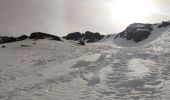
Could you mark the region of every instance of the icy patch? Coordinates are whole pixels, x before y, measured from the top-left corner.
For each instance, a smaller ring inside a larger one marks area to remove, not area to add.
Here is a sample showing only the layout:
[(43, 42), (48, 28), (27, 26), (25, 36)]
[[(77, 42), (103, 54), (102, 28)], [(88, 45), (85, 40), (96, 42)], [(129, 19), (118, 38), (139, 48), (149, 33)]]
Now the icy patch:
[(132, 76), (141, 78), (147, 75), (150, 75), (148, 74), (152, 71), (149, 70), (153, 67), (151, 66), (155, 66), (155, 62), (154, 62), (150, 60), (149, 59), (145, 60), (138, 58), (133, 58), (135, 59), (131, 59), (128, 63), (128, 68), (130, 71), (129, 75)]

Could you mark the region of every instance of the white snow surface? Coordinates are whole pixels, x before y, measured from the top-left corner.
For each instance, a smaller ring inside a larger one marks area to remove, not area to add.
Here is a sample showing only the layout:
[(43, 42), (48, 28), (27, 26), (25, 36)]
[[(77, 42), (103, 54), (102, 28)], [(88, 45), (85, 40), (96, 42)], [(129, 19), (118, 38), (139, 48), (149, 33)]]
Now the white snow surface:
[[(46, 40), (36, 40), (38, 41), (28, 40), (4, 44), (0, 44), (0, 46), (5, 45), (5, 48), (0, 48), (0, 100), (169, 100), (170, 98), (170, 55), (170, 34), (169, 27), (157, 29), (155, 25), (155, 29), (149, 38), (144, 41), (136, 44), (132, 42), (123, 42), (119, 43), (121, 40), (113, 40), (112, 36), (107, 40), (101, 42), (90, 44), (86, 44), (86, 46), (81, 46), (71, 41), (63, 41), (65, 42)], [(28, 45), (24, 47), (20, 45)]]

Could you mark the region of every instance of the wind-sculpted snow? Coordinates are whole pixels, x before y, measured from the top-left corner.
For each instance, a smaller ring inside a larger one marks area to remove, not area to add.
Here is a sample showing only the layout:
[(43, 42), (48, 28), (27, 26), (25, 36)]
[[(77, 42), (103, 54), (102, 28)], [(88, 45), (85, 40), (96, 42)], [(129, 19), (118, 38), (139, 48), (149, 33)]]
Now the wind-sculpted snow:
[[(105, 44), (109, 42), (107, 42), (88, 44), (85, 46), (80, 46), (73, 42), (64, 41), (64, 42), (45, 40), (40, 40), (36, 41), (32, 40), (26, 40), (14, 43), (6, 44), (4, 48), (0, 48), (0, 100), (169, 100), (170, 98), (169, 94), (170, 88), (170, 70), (169, 66), (170, 62), (169, 56), (170, 52), (170, 42), (169, 37), (170, 33), (167, 28), (162, 35), (151, 42), (143, 46), (137, 47), (118, 46), (111, 44)], [(26, 46), (20, 46), (22, 45), (28, 45)]]

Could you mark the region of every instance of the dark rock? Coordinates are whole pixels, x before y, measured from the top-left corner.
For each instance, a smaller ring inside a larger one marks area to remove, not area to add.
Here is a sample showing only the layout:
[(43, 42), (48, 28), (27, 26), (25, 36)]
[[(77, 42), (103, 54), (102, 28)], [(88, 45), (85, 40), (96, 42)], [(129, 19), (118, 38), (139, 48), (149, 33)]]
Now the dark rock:
[(82, 34), (79, 32), (70, 33), (66, 36), (62, 38), (64, 38), (68, 40), (74, 40), (75, 41), (80, 40), (88, 43), (97, 42), (101, 40), (104, 36), (105, 35), (100, 35), (100, 33), (95, 33), (88, 31)]
[(0, 48), (5, 48), (7, 46), (4, 45)]
[(0, 44), (6, 43), (17, 42), (15, 41), (20, 41), (24, 40), (28, 38), (28, 36), (24, 35), (18, 37), (14, 37), (2, 36), (0, 38)]
[(83, 40), (87, 42), (88, 43), (97, 42), (101, 40), (104, 36), (105, 35), (99, 35), (101, 34), (97, 32), (95, 33), (88, 31), (84, 33), (83, 36)]
[(17, 41), (17, 39), (13, 37), (3, 36), (1, 36), (0, 39), (0, 44), (7, 43), (9, 43)]
[(36, 39), (34, 40), (41, 39), (47, 39), (51, 40), (62, 41), (60, 38), (60, 37), (53, 35), (45, 33), (39, 32), (35, 32), (31, 34), (29, 38), (30, 39)]
[(81, 33), (79, 32), (73, 32), (75, 33), (70, 33), (66, 36), (62, 38), (64, 38), (68, 40), (75, 40), (75, 41), (79, 40), (83, 37)]
[(27, 35), (24, 35), (17, 37), (17, 41), (21, 41), (29, 38)]
[(32, 43), (35, 44), (37, 43)]
[(86, 44), (82, 41), (78, 41), (80, 42), (77, 44), (84, 45)]
[(118, 38), (119, 36), (119, 34), (115, 36), (114, 39)]
[(158, 25), (158, 28), (166, 27), (170, 25), (170, 22), (162, 22), (162, 24)]
[(148, 30), (139, 30), (135, 32), (133, 39), (135, 42), (139, 42), (147, 38), (148, 38), (148, 36), (152, 33)]
[(26, 45), (19, 45), (22, 47), (30, 47), (32, 46)]
[(125, 29), (126, 30), (122, 32), (115, 36), (115, 38), (122, 37), (120, 38), (124, 38), (128, 40), (134, 40), (135, 42), (139, 42), (146, 39), (151, 33), (151, 32), (153, 29), (152, 30), (152, 25), (151, 24), (147, 24), (135, 23), (136, 24), (131, 24), (130, 26)]
[(111, 35), (107, 35), (106, 38), (112, 37), (111, 36)]

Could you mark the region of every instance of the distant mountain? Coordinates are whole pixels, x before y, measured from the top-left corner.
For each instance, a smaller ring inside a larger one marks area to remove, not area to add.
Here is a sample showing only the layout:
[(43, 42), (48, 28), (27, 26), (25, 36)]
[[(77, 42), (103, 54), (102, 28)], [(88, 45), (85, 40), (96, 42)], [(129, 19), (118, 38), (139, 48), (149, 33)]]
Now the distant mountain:
[(84, 45), (84, 43), (91, 43), (98, 42), (102, 40), (107, 41), (113, 41), (113, 43), (121, 44), (120, 42), (124, 41), (128, 42), (129, 41), (133, 41), (134, 43), (138, 43), (145, 40), (146, 39), (152, 34), (157, 35), (161, 34), (163, 31), (162, 32), (158, 31), (164, 29), (169, 26), (170, 26), (170, 21), (166, 21), (168, 22), (163, 22), (159, 24), (151, 24), (135, 23), (130, 25), (123, 31), (117, 34), (105, 35), (103, 35), (97, 32), (93, 32), (87, 31), (84, 33), (77, 32), (69, 33), (68, 35), (61, 37), (49, 34), (48, 33), (38, 32), (31, 33), (31, 35), (29, 36), (23, 35), (18, 37), (0, 36), (0, 44), (7, 43), (8, 43), (25, 40), (26, 39), (35, 39), (33, 40), (42, 39), (46, 39), (58, 41), (62, 41), (62, 39), (77, 41), (78, 43)]
[(102, 39), (102, 42), (107, 42), (109, 41), (113, 43), (114, 44), (122, 46), (137, 46), (146, 44), (153, 41), (154, 40), (159, 37), (164, 33), (169, 32), (170, 26), (170, 21), (166, 21), (168, 22), (164, 22), (155, 24), (151, 24), (135, 23), (130, 25), (123, 31), (117, 34), (107, 35)]
[(115, 39), (119, 37), (120, 38), (125, 38), (127, 40), (132, 40), (136, 42), (139, 42), (144, 40), (148, 38), (153, 30), (154, 30), (153, 27), (156, 26), (158, 27), (156, 28), (162, 28), (166, 27), (170, 25), (170, 22), (163, 22), (160, 24), (148, 24), (136, 23), (132, 24), (126, 28), (123, 32), (120, 32), (120, 33), (116, 35)]
[(42, 32), (34, 32), (29, 36), (23, 35), (19, 37), (0, 36), (0, 43), (7, 43), (5, 44), (0, 44), (0, 100), (169, 100), (170, 96), (169, 94), (170, 88), (170, 22), (163, 22), (158, 24), (146, 24), (136, 23), (129, 26), (122, 32), (118, 34), (113, 34), (104, 36), (98, 33), (89, 32), (81, 33), (79, 32), (71, 33), (64, 37), (60, 37)]
[(34, 32), (30, 34), (32, 35), (28, 36), (24, 35), (17, 37), (1, 36), (0, 37), (0, 44), (7, 43), (15, 42), (17, 41), (21, 41), (27, 39), (32, 39), (36, 40), (41, 39), (46, 39), (51, 40), (62, 41), (61, 37), (62, 39), (63, 38), (67, 40), (73, 40), (75, 41), (88, 43), (97, 42), (101, 40), (104, 36), (104, 35), (99, 34), (101, 33), (95, 33), (88, 31), (84, 33), (77, 32), (71, 33), (70, 33), (66, 36), (62, 37), (57, 36), (46, 33), (40, 32)]

